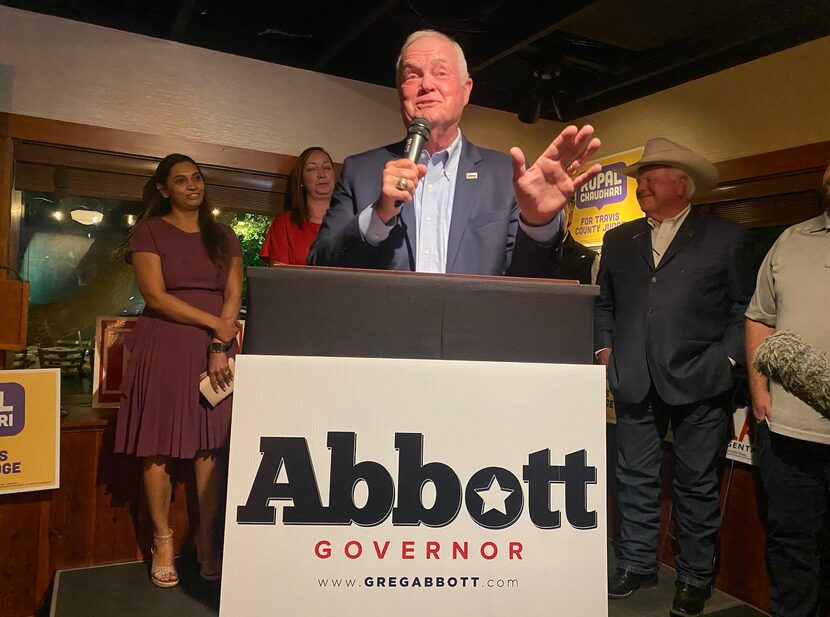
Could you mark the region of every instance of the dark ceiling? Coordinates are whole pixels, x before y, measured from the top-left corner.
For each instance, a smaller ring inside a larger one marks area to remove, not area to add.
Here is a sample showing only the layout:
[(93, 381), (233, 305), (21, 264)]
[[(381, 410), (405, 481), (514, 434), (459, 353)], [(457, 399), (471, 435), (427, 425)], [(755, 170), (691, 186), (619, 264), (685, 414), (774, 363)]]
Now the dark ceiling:
[(420, 28), (434, 28), (454, 36), (465, 50), (474, 84), (471, 103), (519, 114), (526, 122), (540, 116), (552, 120), (571, 120), (830, 34), (830, 0), (483, 0), (455, 2), (431, 0), (353, 0), (349, 2), (223, 2), (219, 0), (0, 0), (1, 4), (267, 61), (386, 86), (394, 86), (394, 62), (404, 37)]

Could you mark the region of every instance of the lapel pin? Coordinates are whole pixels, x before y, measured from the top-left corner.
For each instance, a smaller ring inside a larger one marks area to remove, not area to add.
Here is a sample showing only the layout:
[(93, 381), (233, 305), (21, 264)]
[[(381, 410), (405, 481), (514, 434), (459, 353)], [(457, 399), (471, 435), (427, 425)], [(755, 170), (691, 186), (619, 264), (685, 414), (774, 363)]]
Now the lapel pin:
[(467, 172), (466, 175), (466, 179), (469, 180), (475, 180), (479, 177), (478, 176), (477, 172)]

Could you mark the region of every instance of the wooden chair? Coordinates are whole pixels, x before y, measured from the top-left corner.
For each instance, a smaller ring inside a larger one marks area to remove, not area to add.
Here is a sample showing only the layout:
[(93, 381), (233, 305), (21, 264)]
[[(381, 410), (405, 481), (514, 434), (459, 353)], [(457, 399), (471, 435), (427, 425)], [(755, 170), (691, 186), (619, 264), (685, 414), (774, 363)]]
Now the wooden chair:
[(28, 352), (27, 348), (22, 350), (12, 352), (12, 358), (11, 369), (23, 369), (27, 368), (33, 364), (33, 362), (30, 362), (28, 358)]
[(86, 349), (82, 347), (39, 347), (38, 352), (41, 368), (59, 368), (63, 372), (77, 371), (79, 377), (83, 377), (83, 367)]

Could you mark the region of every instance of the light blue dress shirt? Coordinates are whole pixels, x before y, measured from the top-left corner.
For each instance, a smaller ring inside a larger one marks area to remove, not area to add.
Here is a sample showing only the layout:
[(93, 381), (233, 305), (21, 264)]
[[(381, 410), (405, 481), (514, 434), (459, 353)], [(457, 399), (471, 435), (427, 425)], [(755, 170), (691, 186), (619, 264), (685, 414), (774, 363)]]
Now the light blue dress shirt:
[[(431, 155), (424, 149), (418, 162), (427, 166), (426, 175), (421, 179), (415, 191), (412, 206), (406, 203), (402, 207), (414, 207), (416, 226), (416, 272), (446, 273), (447, 249), (456, 183), (462, 145), (460, 129), (448, 148)], [(376, 246), (386, 239), (394, 225), (395, 218), (387, 225), (377, 215), (373, 207), (367, 207), (358, 216), (358, 224), (364, 238), (369, 244)], [(529, 227), (520, 221), (520, 226), (530, 238), (542, 244), (550, 244), (562, 227), (562, 214), (543, 227)]]

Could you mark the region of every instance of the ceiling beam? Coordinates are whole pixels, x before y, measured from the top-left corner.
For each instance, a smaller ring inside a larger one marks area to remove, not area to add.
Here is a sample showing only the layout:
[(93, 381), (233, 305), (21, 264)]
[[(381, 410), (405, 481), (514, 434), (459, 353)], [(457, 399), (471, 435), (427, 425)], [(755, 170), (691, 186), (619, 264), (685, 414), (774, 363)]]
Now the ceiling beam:
[(351, 24), (339, 24), (337, 31), (341, 35), (326, 40), (320, 53), (315, 60), (311, 68), (316, 71), (321, 71), (347, 47), (390, 10), (393, 6), (397, 4), (399, 0), (386, 0), (371, 4), (367, 11), (361, 16), (357, 16)]
[[(489, 35), (480, 44), (482, 52), (478, 52), (476, 42), (472, 41), (465, 46), (465, 55), (475, 63), (468, 72), (473, 75), (508, 56), (526, 48), (536, 41), (563, 27), (570, 21), (592, 10), (598, 0), (570, 0), (555, 2), (549, 0), (539, 3), (536, 7), (523, 8), (522, 13), (526, 18), (523, 22), (511, 21), (508, 29), (504, 31), (501, 42), (495, 44), (493, 35)], [(493, 52), (495, 46), (500, 51)]]
[(181, 41), (184, 35), (187, 26), (193, 14), (196, 7), (196, 0), (181, 0), (179, 6), (170, 35), (172, 40), (177, 41)]
[[(830, 29), (830, 14), (824, 0), (799, 0), (799, 10), (781, 11), (781, 5), (770, 3), (764, 11), (757, 11), (753, 16), (754, 27), (748, 29), (745, 15), (739, 15), (730, 20), (722, 21), (716, 26), (707, 30), (703, 36), (668, 47), (655, 50), (607, 81), (604, 87), (581, 94), (575, 93), (576, 103), (581, 104), (625, 88), (656, 79), (673, 71), (697, 64), (702, 65), (720, 55), (737, 52), (743, 47), (757, 46), (766, 38), (771, 38), (791, 30), (803, 33), (805, 37), (802, 42), (827, 34)], [(707, 69), (704, 74), (714, 72)], [(757, 54), (748, 54), (756, 58)]]

